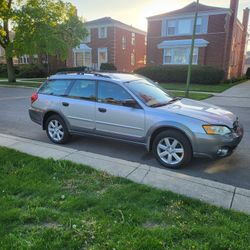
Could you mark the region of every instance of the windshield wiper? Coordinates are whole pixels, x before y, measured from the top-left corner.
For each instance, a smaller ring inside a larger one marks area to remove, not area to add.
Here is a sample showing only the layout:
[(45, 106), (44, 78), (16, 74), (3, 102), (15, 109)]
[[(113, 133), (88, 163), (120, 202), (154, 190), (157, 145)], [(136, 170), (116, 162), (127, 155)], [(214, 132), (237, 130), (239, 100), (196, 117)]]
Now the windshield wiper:
[(168, 105), (173, 103), (177, 101), (183, 99), (180, 97), (176, 97), (174, 98), (168, 102), (160, 103), (158, 103), (150, 105), (150, 107), (160, 107)]

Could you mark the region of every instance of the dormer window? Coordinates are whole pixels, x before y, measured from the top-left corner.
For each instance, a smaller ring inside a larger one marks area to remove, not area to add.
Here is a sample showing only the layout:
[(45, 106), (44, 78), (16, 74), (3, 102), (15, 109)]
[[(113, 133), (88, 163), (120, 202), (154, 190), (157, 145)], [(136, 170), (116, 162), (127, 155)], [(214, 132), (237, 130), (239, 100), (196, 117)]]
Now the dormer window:
[(107, 38), (107, 27), (100, 27), (98, 30), (98, 34), (99, 38)]

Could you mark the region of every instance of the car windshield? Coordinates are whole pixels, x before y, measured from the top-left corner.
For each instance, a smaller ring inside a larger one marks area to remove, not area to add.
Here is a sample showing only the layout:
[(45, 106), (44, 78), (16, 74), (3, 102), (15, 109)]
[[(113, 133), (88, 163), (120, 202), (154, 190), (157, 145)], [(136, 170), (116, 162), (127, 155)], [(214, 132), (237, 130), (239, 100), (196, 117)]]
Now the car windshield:
[(174, 100), (171, 96), (158, 86), (150, 81), (149, 81), (145, 79), (140, 79), (132, 81), (126, 83), (126, 85), (142, 102), (148, 106), (153, 107), (158, 107), (166, 105), (170, 103)]

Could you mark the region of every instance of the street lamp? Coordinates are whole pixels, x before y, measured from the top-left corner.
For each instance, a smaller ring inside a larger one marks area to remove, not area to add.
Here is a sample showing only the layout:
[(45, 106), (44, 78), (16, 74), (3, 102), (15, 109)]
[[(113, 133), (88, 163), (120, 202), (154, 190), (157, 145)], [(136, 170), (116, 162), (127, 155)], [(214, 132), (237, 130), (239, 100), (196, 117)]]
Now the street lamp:
[(194, 22), (193, 29), (192, 40), (190, 54), (188, 69), (188, 72), (186, 84), (186, 88), (185, 97), (188, 97), (189, 95), (189, 89), (190, 85), (191, 75), (193, 60), (193, 55), (195, 42), (196, 28), (198, 15), (199, 7), (199, 0), (197, 0), (196, 7)]

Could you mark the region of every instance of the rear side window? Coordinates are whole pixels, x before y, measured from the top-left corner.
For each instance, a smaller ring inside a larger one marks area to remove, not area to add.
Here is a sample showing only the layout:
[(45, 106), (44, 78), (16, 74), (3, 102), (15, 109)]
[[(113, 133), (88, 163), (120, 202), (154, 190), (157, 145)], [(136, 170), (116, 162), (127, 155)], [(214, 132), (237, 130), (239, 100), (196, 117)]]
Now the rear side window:
[(62, 96), (66, 94), (66, 90), (67, 90), (71, 83), (71, 80), (49, 80), (40, 88), (39, 93), (42, 94), (54, 95), (58, 96)]
[(96, 82), (91, 80), (76, 80), (73, 86), (69, 92), (68, 96), (72, 98), (83, 99), (87, 100), (91, 100), (95, 101), (96, 99)]

